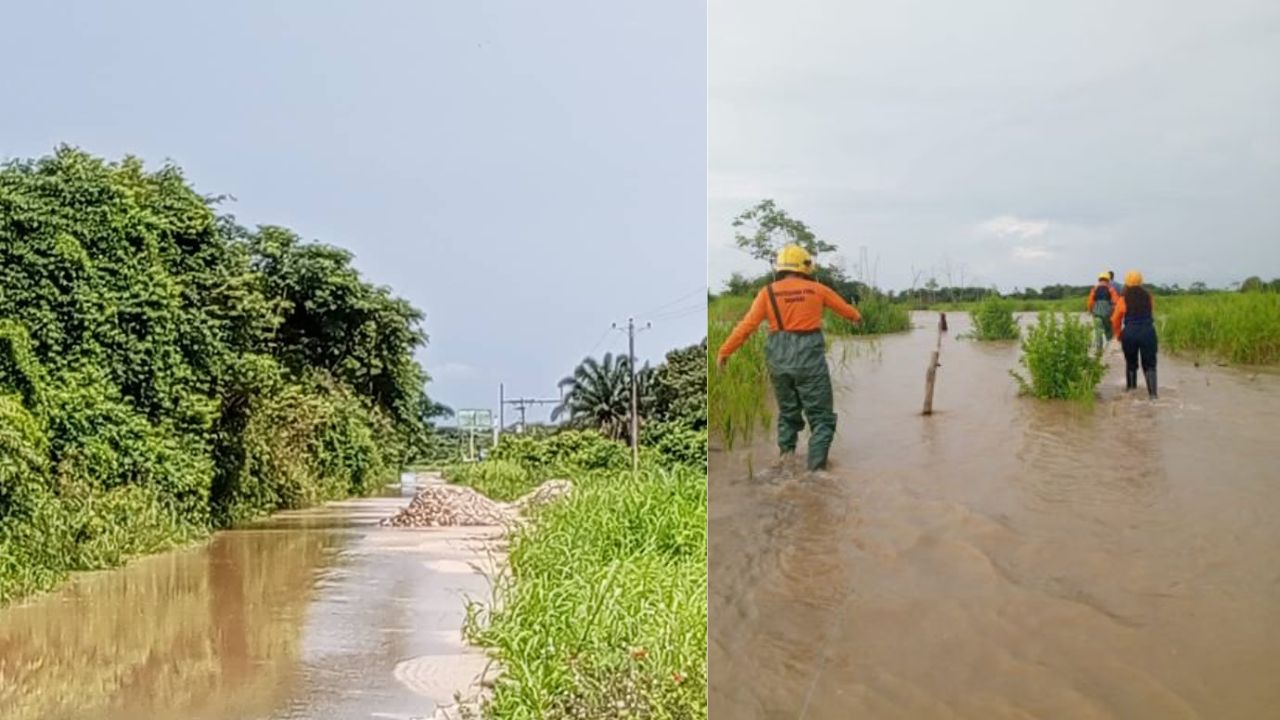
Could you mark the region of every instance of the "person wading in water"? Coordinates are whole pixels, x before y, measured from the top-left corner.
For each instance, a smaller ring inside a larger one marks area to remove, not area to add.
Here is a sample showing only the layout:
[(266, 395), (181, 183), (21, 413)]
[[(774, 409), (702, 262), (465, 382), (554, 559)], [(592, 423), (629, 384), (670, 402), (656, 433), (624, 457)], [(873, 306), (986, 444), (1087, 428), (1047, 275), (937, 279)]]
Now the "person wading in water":
[(1097, 352), (1101, 353), (1107, 343), (1112, 339), (1113, 333), (1111, 317), (1115, 306), (1118, 302), (1119, 296), (1110, 279), (1113, 273), (1103, 272), (1098, 275), (1097, 284), (1091, 291), (1087, 299), (1087, 310), (1093, 315), (1095, 327), (1094, 333)]
[(1114, 309), (1112, 316), (1113, 331), (1120, 339), (1126, 363), (1126, 390), (1137, 389), (1137, 371), (1140, 361), (1150, 399), (1158, 399), (1156, 367), (1158, 344), (1154, 321), (1154, 298), (1142, 285), (1143, 277), (1139, 271), (1129, 271), (1125, 277), (1125, 288)]
[(775, 265), (775, 280), (760, 291), (746, 315), (736, 326), (718, 352), (717, 365), (722, 369), (730, 357), (766, 319), (770, 330), (766, 344), (766, 359), (779, 411), (777, 427), (778, 443), (783, 463), (794, 457), (798, 436), (807, 419), (810, 430), (807, 463), (808, 471), (825, 470), (838, 416), (833, 409), (833, 395), (822, 328), (823, 309), (829, 308), (854, 323), (861, 324), (861, 314), (830, 288), (812, 279), (813, 262), (809, 253), (797, 245), (787, 245), (779, 251)]

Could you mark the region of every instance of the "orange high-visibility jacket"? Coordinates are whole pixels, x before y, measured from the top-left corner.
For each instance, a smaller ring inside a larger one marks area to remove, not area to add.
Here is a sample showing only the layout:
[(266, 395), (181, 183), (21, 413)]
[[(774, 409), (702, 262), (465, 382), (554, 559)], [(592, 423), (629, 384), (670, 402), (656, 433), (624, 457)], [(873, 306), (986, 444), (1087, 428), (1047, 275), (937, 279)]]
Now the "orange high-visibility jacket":
[[(1113, 333), (1118, 339), (1122, 333), (1122, 328), (1124, 319), (1127, 309), (1123, 295), (1121, 295), (1115, 305), (1111, 318)], [(1150, 295), (1151, 305), (1151, 310), (1154, 316), (1156, 302), (1154, 295)]]
[[(810, 331), (821, 329), (824, 308), (829, 307), (842, 316), (854, 322), (861, 321), (861, 314), (830, 288), (814, 280), (792, 276), (772, 283), (774, 292), (782, 318), (782, 327), (787, 331)], [(758, 327), (761, 322), (767, 320), (771, 332), (776, 332), (779, 327), (768, 296), (767, 288), (763, 288), (757, 295), (747, 314), (736, 326), (719, 351), (718, 358), (726, 358), (736, 351)]]
[(1105, 287), (1108, 291), (1113, 308), (1115, 307), (1119, 300), (1119, 295), (1112, 286), (1108, 283), (1104, 286), (1101, 282), (1092, 289), (1091, 289), (1087, 298), (1087, 311), (1092, 313), (1095, 302), (1095, 295), (1098, 287)]

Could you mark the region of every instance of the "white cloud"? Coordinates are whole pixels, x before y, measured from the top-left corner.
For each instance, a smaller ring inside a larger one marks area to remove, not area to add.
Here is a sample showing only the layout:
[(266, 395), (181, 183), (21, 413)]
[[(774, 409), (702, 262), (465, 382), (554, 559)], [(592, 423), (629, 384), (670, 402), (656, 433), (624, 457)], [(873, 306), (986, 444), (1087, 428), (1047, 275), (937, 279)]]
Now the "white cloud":
[(1025, 240), (1042, 237), (1051, 225), (1048, 221), (1023, 219), (1012, 215), (1005, 215), (990, 219), (979, 225), (979, 231), (984, 234), (991, 235), (1001, 238), (1013, 238)]

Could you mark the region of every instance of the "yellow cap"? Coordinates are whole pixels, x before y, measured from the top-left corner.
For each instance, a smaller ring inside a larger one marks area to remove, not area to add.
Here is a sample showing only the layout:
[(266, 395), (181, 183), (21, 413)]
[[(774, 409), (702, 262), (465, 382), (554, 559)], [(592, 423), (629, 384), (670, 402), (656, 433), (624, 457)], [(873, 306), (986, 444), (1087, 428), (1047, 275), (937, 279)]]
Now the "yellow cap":
[(1143, 276), (1141, 272), (1136, 270), (1129, 270), (1125, 276), (1125, 286), (1139, 286), (1143, 284)]
[(813, 271), (813, 265), (810, 253), (798, 245), (793, 244), (785, 246), (779, 250), (775, 265), (775, 271), (785, 271), (798, 272), (811, 275)]
[(1100, 280), (1110, 280), (1110, 275), (1108, 271), (1104, 271), (1099, 273), (1097, 279)]

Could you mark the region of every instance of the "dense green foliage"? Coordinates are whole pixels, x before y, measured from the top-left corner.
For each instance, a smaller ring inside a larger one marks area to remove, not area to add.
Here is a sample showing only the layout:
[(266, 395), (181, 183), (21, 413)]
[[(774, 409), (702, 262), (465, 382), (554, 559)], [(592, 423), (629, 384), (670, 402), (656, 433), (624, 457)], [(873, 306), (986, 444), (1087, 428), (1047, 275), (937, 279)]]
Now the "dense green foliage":
[(1157, 299), (1157, 313), (1159, 341), (1162, 347), (1172, 351), (1205, 356), (1230, 362), (1256, 365), (1280, 363), (1280, 292), (1257, 290), (1251, 290), (1239, 293), (1220, 293), (1195, 298)]
[(416, 309), (360, 279), (346, 251), (303, 242), (282, 227), (247, 230), (215, 212), (216, 200), (197, 195), (174, 166), (147, 173), (135, 158), (112, 164), (63, 147), (49, 158), (8, 163), (0, 172), (0, 527), (0, 601), (52, 586), (70, 570), (98, 568), (200, 536), (210, 529), (274, 510), (369, 490), (411, 451), (437, 408), (422, 393), (426, 377), (412, 356), (423, 341)]
[(991, 294), (981, 302), (977, 310), (972, 313), (973, 321), (973, 327), (972, 336), (977, 339), (986, 341), (999, 340), (1010, 340), (1017, 339), (1021, 333), (1013, 313), (1013, 306), (1012, 302)]
[(706, 526), (707, 492), (705, 468), (645, 463), (638, 475), (626, 470), (599, 470), (575, 476), (575, 488), (568, 498), (537, 511), (534, 524), (517, 531), (510, 543), (509, 573), (497, 578), (493, 605), (472, 604), (467, 632), (473, 641), (493, 648), (504, 667), (486, 718), (707, 718), (706, 609)]
[(1029, 381), (1016, 371), (1009, 371), (1017, 381), (1021, 392), (1043, 399), (1061, 399), (1088, 400), (1093, 398), (1094, 389), (1101, 380), (1105, 367), (1098, 355), (1091, 351), (1092, 339), (1092, 327), (1074, 315), (1041, 312), (1036, 324), (1026, 329), (1022, 342), (1022, 355), (1019, 362), (1026, 368), (1030, 376)]

